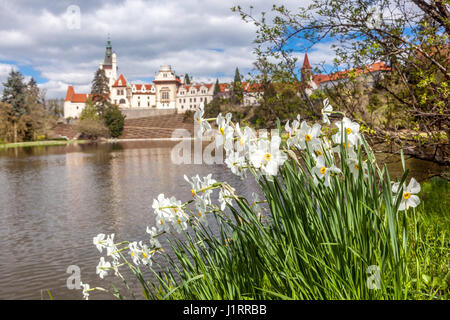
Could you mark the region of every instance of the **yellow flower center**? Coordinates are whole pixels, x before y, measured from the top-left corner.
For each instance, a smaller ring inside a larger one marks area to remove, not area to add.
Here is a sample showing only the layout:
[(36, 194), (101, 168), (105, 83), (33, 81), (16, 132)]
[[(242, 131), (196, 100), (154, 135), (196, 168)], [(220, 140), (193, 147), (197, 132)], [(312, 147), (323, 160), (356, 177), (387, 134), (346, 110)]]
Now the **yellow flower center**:
[(316, 150), (315, 152), (317, 156), (318, 154), (318, 156), (322, 155), (322, 152), (320, 150)]
[(198, 216), (201, 217), (202, 215), (201, 211), (198, 211)]
[(173, 208), (174, 212), (177, 213), (178, 209), (177, 208)]
[(305, 135), (305, 140), (309, 142), (310, 140), (311, 142), (311, 136), (308, 134)]
[(409, 192), (405, 192), (403, 195), (403, 198), (406, 200), (410, 198), (411, 194)]
[(352, 130), (350, 128), (346, 128), (346, 132), (347, 134), (351, 134)]
[(181, 224), (181, 221), (178, 217), (177, 222), (179, 224)]
[(320, 173), (324, 175), (326, 173), (327, 169), (324, 165), (320, 170)]
[(220, 132), (223, 136), (224, 134), (224, 128), (220, 128)]
[(355, 164), (354, 167), (356, 170), (359, 170), (359, 165), (357, 164)]
[(244, 142), (243, 138), (241, 138), (240, 137), (239, 142), (241, 146), (245, 143)]
[(134, 257), (135, 256), (135, 252), (134, 251), (131, 253), (132, 257)]
[(147, 254), (144, 252), (142, 252), (142, 255), (145, 257), (143, 258), (147, 258)]
[(271, 158), (271, 154), (270, 153), (266, 153), (264, 156), (265, 161), (269, 162)]
[(201, 118), (199, 118), (201, 117), (197, 118), (197, 121), (200, 125), (201, 121)]
[(160, 220), (160, 224), (162, 225), (163, 224), (163, 220), (161, 218)]
[(192, 196), (194, 197), (195, 195), (196, 194), (194, 189), (191, 189)]

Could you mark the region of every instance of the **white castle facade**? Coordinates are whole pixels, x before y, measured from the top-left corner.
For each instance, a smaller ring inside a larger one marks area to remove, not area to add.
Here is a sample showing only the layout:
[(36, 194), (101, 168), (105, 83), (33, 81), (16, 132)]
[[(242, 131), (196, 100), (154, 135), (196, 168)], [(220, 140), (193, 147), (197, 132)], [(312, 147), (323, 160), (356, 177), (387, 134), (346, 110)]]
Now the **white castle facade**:
[[(117, 56), (112, 50), (110, 42), (108, 39), (105, 55), (104, 62), (99, 65), (99, 68), (104, 70), (109, 82), (110, 96), (110, 101), (119, 106), (120, 109), (132, 109), (136, 110), (153, 109), (171, 109), (178, 112), (184, 112), (188, 110), (195, 110), (202, 103), (207, 103), (213, 100), (215, 84), (186, 84), (176, 75), (174, 70), (168, 65), (161, 66), (154, 78), (153, 83), (149, 84), (133, 84), (127, 81), (123, 74), (118, 75)], [(67, 90), (64, 106), (64, 118), (78, 118), (83, 110), (86, 101), (89, 95), (84, 93), (75, 93), (73, 86), (69, 86)], [(259, 98), (249, 91), (251, 90), (245, 90), (244, 84), (244, 105), (256, 105)], [(229, 91), (230, 85), (226, 84), (220, 84), (220, 90), (221, 96), (226, 96)]]

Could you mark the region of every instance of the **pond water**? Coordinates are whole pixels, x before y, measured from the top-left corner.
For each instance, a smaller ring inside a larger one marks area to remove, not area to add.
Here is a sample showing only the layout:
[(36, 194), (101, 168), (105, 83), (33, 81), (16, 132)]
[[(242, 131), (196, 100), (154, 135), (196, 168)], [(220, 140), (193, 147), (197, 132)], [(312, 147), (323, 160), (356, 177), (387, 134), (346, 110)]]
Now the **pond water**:
[[(101, 255), (92, 244), (92, 238), (99, 233), (115, 233), (117, 240), (144, 240), (146, 227), (154, 225), (154, 217), (151, 207), (153, 200), (161, 193), (185, 201), (191, 198), (190, 186), (183, 178), (184, 173), (189, 177), (198, 174), (202, 176), (212, 173), (216, 180), (229, 182), (241, 194), (248, 197), (258, 188), (252, 177), (242, 180), (235, 176), (223, 165), (178, 165), (171, 162), (171, 151), (176, 142), (123, 142), (114, 143), (7, 149), (0, 152), (0, 239), (2, 244), (0, 252), (0, 299), (41, 299), (42, 291), (48, 289), (55, 299), (82, 299), (81, 290), (67, 290), (66, 282), (69, 275), (66, 271), (69, 265), (77, 265), (81, 271), (81, 280), (93, 286), (108, 286), (108, 281), (101, 281), (95, 273), (95, 268)], [(426, 162), (411, 159), (406, 162), (411, 171), (411, 175), (421, 180), (440, 168)], [(398, 158), (388, 160), (392, 176), (401, 174), (401, 166)], [(111, 298), (103, 294), (92, 294), (93, 298)]]

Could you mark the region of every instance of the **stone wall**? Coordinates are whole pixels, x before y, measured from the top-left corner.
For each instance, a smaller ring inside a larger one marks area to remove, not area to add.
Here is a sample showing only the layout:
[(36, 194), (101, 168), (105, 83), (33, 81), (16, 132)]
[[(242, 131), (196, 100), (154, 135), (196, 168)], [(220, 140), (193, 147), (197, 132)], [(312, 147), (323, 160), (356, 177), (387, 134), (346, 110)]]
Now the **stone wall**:
[(121, 109), (121, 111), (126, 117), (126, 119), (133, 119), (150, 117), (157, 116), (174, 114), (176, 113), (176, 109), (174, 108), (170, 108), (172, 109)]

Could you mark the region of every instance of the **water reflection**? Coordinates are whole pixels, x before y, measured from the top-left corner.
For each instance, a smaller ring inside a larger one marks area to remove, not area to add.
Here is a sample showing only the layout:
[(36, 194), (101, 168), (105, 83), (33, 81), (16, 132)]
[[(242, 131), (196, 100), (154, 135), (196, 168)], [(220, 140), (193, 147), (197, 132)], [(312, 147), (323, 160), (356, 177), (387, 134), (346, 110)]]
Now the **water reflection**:
[[(80, 266), (82, 279), (93, 286), (106, 284), (95, 275), (95, 267), (100, 256), (91, 239), (98, 233), (115, 233), (118, 240), (145, 240), (145, 226), (154, 224), (154, 217), (151, 209), (152, 201), (160, 193), (174, 196), (183, 201), (190, 199), (189, 186), (182, 176), (205, 175), (211, 173), (216, 180), (230, 182), (243, 196), (249, 196), (256, 188), (253, 179), (241, 180), (233, 175), (222, 165), (173, 165), (170, 158), (170, 151), (176, 142), (128, 142), (124, 143), (54, 146), (2, 150), (0, 155), (0, 236), (2, 243), (0, 258), (0, 299), (41, 299), (41, 289), (49, 289), (56, 299), (81, 299), (81, 292), (66, 289), (67, 267), (73, 264)], [(423, 161), (409, 160), (406, 165), (412, 169), (411, 175), (419, 179), (436, 168)], [(400, 175), (402, 170), (398, 158), (389, 164), (392, 175)], [(109, 298), (104, 295), (93, 295), (100, 298)]]

